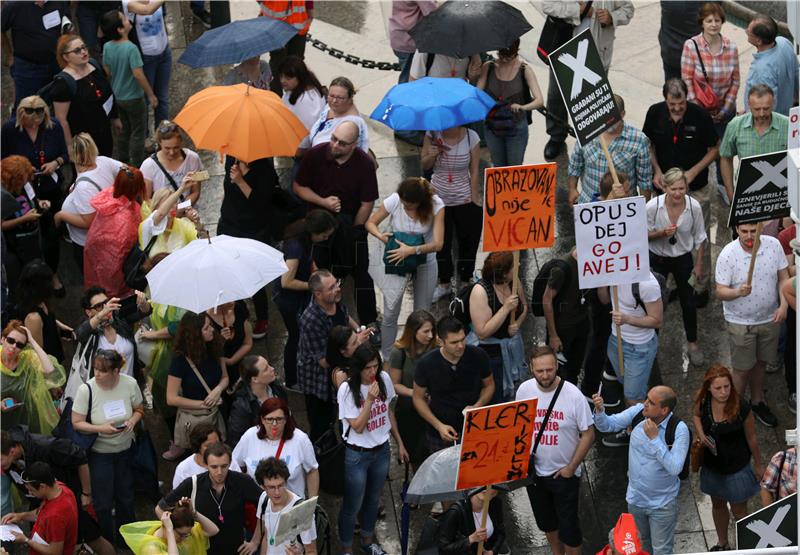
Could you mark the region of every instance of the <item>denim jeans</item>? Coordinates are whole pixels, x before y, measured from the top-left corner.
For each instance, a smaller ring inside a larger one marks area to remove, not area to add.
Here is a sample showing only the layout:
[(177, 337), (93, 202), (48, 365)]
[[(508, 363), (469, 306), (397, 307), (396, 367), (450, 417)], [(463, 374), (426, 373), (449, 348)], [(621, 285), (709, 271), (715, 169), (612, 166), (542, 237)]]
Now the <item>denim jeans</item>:
[(361, 536), (371, 537), (374, 531), (381, 492), (389, 471), (391, 455), (389, 440), (381, 448), (373, 451), (359, 451), (349, 448), (345, 448), (345, 488), (342, 505), (338, 519), (338, 527), (341, 544), (346, 548), (353, 545), (354, 528), (356, 516), (360, 514)]
[(651, 371), (658, 349), (658, 335), (654, 334), (648, 342), (641, 344), (634, 344), (622, 339), (623, 351), (624, 377), (618, 367), (617, 344), (617, 337), (613, 334), (609, 334), (607, 349), (607, 356), (619, 380), (623, 382), (624, 396), (626, 400), (645, 400)]
[(98, 44), (99, 12), (86, 5), (86, 2), (79, 2), (77, 6), (76, 17), (81, 37), (90, 50)]
[(411, 63), (414, 53), (404, 52), (393, 50), (394, 53), (398, 59), (399, 64), (401, 68), (398, 80), (398, 84), (407, 83), (409, 78)]
[(628, 510), (633, 515), (642, 546), (642, 550), (655, 555), (667, 555), (673, 553), (674, 533), (677, 520), (678, 508), (677, 499), (674, 499), (661, 508), (644, 508), (628, 504)]
[(158, 124), (169, 117), (169, 86), (171, 74), (172, 54), (168, 44), (164, 51), (160, 54), (152, 56), (142, 54), (143, 64), (143, 71), (154, 93), (158, 100), (158, 105), (155, 109), (154, 114), (154, 118), (153, 129), (157, 128)]
[(122, 123), (122, 130), (117, 139), (117, 159), (132, 166), (139, 167), (144, 159), (144, 145), (147, 115), (147, 107), (144, 97), (136, 99), (126, 100), (116, 100), (118, 113)]
[(116, 538), (116, 533), (120, 526), (135, 521), (135, 491), (132, 464), (132, 448), (118, 453), (101, 453), (91, 452), (89, 456), (93, 501), (98, 521), (104, 537), (113, 543), (117, 540), (116, 544), (120, 546), (125, 545), (121, 537)]
[(485, 133), (485, 140), (490, 152), (493, 166), (497, 167), (521, 165), (522, 164), (529, 137), (529, 132), (527, 120), (523, 113), (523, 117), (516, 123), (514, 131), (509, 135), (500, 137), (494, 134), (487, 126)]
[(60, 70), (55, 61), (50, 64), (36, 64), (14, 56), (14, 64), (10, 69), (10, 73), (14, 82), (15, 98), (15, 107), (21, 99), (34, 95), (44, 86), (51, 82), (53, 78)]

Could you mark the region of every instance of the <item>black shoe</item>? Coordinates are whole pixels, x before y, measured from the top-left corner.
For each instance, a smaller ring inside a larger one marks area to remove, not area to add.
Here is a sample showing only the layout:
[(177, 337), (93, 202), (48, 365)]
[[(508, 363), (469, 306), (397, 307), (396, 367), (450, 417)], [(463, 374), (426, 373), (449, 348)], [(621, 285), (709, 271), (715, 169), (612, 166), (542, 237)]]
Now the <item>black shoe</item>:
[(192, 13), (200, 22), (206, 29), (211, 29), (211, 16), (210, 12), (206, 10), (200, 11), (193, 11)]
[(751, 405), (752, 411), (757, 419), (764, 425), (768, 427), (776, 427), (778, 423), (778, 420), (763, 400), (761, 403)]
[(701, 292), (695, 292), (694, 295), (695, 307), (699, 309), (706, 307), (709, 301), (709, 297), (710, 297), (708, 289)]
[(560, 141), (555, 141), (551, 139), (547, 143), (544, 149), (544, 158), (548, 160), (552, 160), (556, 158), (561, 152), (565, 147), (565, 143)]

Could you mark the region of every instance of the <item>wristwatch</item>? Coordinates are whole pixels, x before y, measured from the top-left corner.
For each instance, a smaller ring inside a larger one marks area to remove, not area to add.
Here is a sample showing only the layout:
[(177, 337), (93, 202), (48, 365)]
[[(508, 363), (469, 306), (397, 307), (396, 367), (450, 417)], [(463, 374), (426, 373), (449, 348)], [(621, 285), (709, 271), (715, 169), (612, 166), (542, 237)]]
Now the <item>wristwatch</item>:
[(421, 255), (422, 253), (422, 245), (419, 245), (415, 247), (415, 254), (417, 255)]

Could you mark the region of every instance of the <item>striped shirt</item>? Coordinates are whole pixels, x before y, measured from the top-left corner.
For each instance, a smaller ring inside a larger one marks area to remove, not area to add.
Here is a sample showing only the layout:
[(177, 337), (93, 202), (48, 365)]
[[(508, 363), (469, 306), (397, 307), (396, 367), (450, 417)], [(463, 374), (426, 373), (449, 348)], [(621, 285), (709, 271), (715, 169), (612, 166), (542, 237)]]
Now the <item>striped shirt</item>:
[(729, 122), (720, 146), (720, 156), (729, 157), (737, 156), (741, 158), (786, 150), (788, 145), (788, 117), (773, 111), (771, 125), (763, 135), (759, 135), (753, 125), (752, 114), (748, 113), (735, 117)]
[(696, 98), (692, 81), (695, 76), (702, 80), (704, 79), (701, 65), (693, 41), (697, 43), (708, 78), (710, 84), (718, 98), (722, 100), (722, 108), (729, 114), (736, 114), (736, 98), (740, 83), (740, 74), (737, 44), (722, 35), (722, 48), (718, 54), (712, 54), (702, 32), (684, 43), (681, 59), (681, 76), (688, 88), (687, 100), (694, 102)]
[[(463, 139), (457, 145), (450, 145), (450, 149), (443, 152), (437, 156), (433, 169), (433, 174), (431, 182), (437, 195), (441, 198), (445, 206), (456, 206), (470, 203), (472, 198), (470, 168), (471, 150), (479, 144), (480, 139), (477, 133), (471, 129), (467, 129)], [(433, 144), (443, 140), (441, 133), (428, 131), (427, 135)]]

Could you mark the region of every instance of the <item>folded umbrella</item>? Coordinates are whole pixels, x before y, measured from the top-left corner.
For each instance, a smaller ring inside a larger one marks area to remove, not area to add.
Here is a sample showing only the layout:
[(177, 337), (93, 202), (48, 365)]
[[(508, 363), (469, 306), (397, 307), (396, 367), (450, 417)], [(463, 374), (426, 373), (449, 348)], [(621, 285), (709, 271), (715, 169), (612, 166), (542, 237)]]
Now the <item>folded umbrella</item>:
[(208, 67), (238, 63), (261, 54), (282, 48), (298, 31), (293, 26), (283, 21), (265, 17), (235, 21), (214, 29), (207, 31), (197, 39), (189, 44), (178, 61), (193, 68)]
[(455, 489), (456, 479), (460, 459), (461, 445), (454, 445), (429, 455), (414, 475), (404, 498), (404, 502), (420, 504), (431, 503), (438, 501), (457, 501), (464, 498), (464, 492)]

